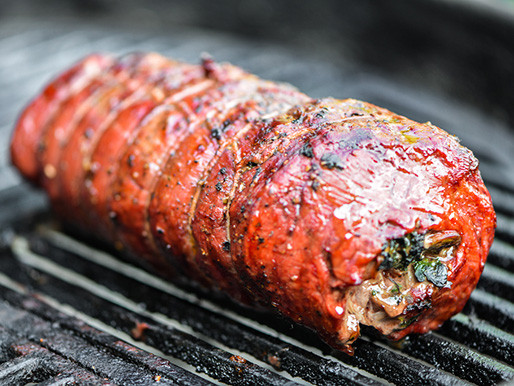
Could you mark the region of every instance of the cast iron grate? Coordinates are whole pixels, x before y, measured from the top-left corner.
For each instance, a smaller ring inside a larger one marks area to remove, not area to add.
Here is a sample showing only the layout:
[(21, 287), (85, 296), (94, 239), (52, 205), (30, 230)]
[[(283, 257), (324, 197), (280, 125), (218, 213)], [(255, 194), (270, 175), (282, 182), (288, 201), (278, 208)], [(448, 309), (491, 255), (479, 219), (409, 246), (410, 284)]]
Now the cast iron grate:
[[(514, 171), (510, 161), (514, 133), (497, 122), (488, 123), (493, 130), (487, 133), (482, 132), (483, 117), (476, 111), (370, 74), (356, 76), (351, 65), (337, 70), (326, 62), (309, 58), (280, 46), (268, 46), (265, 53), (261, 43), (194, 29), (180, 29), (172, 37), (103, 29), (85, 23), (56, 25), (32, 20), (25, 25), (5, 22), (0, 29), (0, 173), (0, 383), (11, 384), (203, 384), (218, 383), (241, 384), (435, 384), (496, 384), (514, 378)], [(243, 66), (264, 77), (293, 82), (315, 96), (334, 95), (336, 90), (381, 104), (419, 120), (432, 118), (437, 125), (456, 128), (456, 132), (481, 160), (481, 168), (499, 215), (498, 234), (482, 279), (463, 312), (451, 319), (439, 331), (410, 339), (401, 347), (395, 347), (367, 333), (355, 344), (356, 354), (352, 357), (330, 349), (311, 332), (273, 315), (241, 307), (217, 295), (169, 284), (126, 262), (105, 246), (64, 232), (52, 221), (43, 197), (22, 183), (7, 162), (7, 139), (18, 111), (51, 75), (85, 54), (100, 50), (121, 53), (138, 49), (158, 51), (193, 62), (202, 51)]]

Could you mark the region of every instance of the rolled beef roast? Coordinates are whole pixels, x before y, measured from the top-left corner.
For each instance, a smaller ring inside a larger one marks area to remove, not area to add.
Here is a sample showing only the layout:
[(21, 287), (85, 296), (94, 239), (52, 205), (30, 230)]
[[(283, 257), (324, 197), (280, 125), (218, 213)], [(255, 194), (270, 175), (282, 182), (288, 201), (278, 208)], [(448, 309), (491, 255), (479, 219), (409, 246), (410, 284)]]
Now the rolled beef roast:
[(63, 219), (122, 248), (171, 278), (187, 276), (207, 287), (223, 291), (242, 303), (269, 306), (299, 323), (315, 329), (329, 344), (349, 352), (362, 323), (393, 339), (434, 329), (463, 308), (482, 271), (495, 230), (495, 212), (478, 170), (478, 161), (456, 138), (429, 123), (420, 124), (376, 106), (353, 99), (312, 99), (288, 85), (262, 80), (234, 66), (205, 59), (199, 66), (173, 61), (154, 53), (137, 53), (118, 58), (92, 54), (51, 82), (21, 114), (11, 142), (12, 161), (26, 178), (46, 190), (56, 212)]

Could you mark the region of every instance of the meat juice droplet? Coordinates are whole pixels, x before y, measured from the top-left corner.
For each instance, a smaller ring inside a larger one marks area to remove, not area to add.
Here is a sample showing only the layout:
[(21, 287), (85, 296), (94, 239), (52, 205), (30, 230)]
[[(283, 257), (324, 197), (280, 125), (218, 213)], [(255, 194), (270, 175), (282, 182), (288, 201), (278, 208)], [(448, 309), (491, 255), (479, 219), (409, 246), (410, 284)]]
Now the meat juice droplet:
[(344, 219), (345, 217), (345, 211), (344, 206), (339, 206), (341, 207), (336, 208), (333, 213), (336, 218), (340, 219)]

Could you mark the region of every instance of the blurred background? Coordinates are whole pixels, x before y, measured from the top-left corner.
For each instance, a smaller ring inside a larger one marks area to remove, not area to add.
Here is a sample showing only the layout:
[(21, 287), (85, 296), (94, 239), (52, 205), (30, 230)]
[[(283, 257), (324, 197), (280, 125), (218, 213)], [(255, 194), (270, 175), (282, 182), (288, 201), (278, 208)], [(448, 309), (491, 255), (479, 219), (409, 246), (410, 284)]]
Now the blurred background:
[[(109, 0), (65, 1), (49, 0), (43, 1), (0, 1), (0, 167), (7, 165), (6, 144), (17, 115), (26, 102), (53, 76), (79, 58), (94, 51), (122, 53), (139, 50), (154, 50), (175, 58), (195, 62), (204, 51), (220, 61), (230, 61), (262, 77), (291, 83), (312, 96), (354, 97), (372, 102), (422, 121), (429, 120), (460, 136), (465, 143), (479, 153), (493, 142), (495, 146), (506, 146), (505, 133), (514, 123), (514, 3), (506, 0), (450, 0), (346, 1), (324, 0), (313, 2), (259, 0), (249, 1), (224, 0), (134, 1)], [(18, 181), (11, 176), (0, 179), (0, 188)], [(479, 134), (485, 130), (491, 132), (486, 141)], [(508, 147), (501, 154), (514, 154), (514, 148)]]
[(201, 55), (206, 52), (219, 61), (229, 61), (264, 78), (291, 83), (313, 97), (357, 98), (371, 102), (419, 121), (429, 121), (458, 136), (479, 158), (486, 182), (505, 185), (514, 191), (514, 128), (514, 0), (404, 0), (388, 1), (372, 0), (350, 1), (322, 0), (311, 2), (260, 0), (248, 1), (226, 0), (177, 0), (173, 1), (99, 0), (23, 1), (0, 1), (0, 190), (19, 185), (21, 180), (9, 164), (8, 143), (17, 116), (30, 99), (53, 77), (85, 55), (100, 51), (121, 54), (134, 51), (156, 51), (179, 60), (198, 62)]
[[(154, 371), (154, 358), (136, 357), (131, 348), (119, 355), (118, 338), (140, 347), (129, 336), (154, 336), (143, 349), (155, 353), (187, 371), (186, 383), (195, 384), (198, 373), (209, 381), (245, 384), (281, 384), (294, 378), (294, 382), (321, 384), (494, 384), (514, 378), (514, 125), (514, 0), (328, 0), (308, 1), (165, 0), (0, 1), (0, 384), (21, 384), (42, 381), (44, 376), (75, 376), (78, 362), (83, 372), (123, 384), (135, 366), (145, 376)], [(92, 240), (72, 239), (42, 221), (49, 212), (44, 196), (21, 181), (9, 162), (9, 139), (19, 112), (50, 79), (85, 55), (100, 51), (121, 54), (134, 51), (154, 51), (189, 62), (197, 62), (204, 52), (221, 61), (229, 61), (264, 78), (291, 83), (312, 97), (351, 97), (369, 101), (419, 121), (429, 121), (458, 136), (480, 159), (480, 168), (498, 214), (497, 235), (480, 282), (467, 307), (436, 332), (412, 339), (403, 347), (392, 347), (366, 336), (358, 341), (354, 358), (330, 350), (308, 331), (268, 314), (259, 314), (215, 298), (204, 304), (141, 271), (123, 265), (106, 254), (89, 248)], [(26, 337), (45, 356), (49, 347), (62, 357), (20, 367), (23, 353), (14, 355), (12, 341)], [(15, 233), (30, 243), (25, 259), (13, 252), (12, 238)], [(14, 297), (13, 292), (37, 293), (51, 308), (38, 308), (33, 298)], [(82, 321), (102, 330), (108, 337), (98, 342), (96, 333), (84, 332)], [(35, 324), (42, 332), (44, 315), (49, 341), (33, 332)], [(175, 371), (168, 362), (155, 370), (159, 376)], [(61, 311), (80, 320), (63, 323)], [(66, 370), (53, 367), (65, 359), (70, 362)], [(5, 382), (9, 373), (19, 381)], [(248, 359), (248, 363), (239, 361), (240, 355)], [(89, 352), (102, 354), (92, 359)]]

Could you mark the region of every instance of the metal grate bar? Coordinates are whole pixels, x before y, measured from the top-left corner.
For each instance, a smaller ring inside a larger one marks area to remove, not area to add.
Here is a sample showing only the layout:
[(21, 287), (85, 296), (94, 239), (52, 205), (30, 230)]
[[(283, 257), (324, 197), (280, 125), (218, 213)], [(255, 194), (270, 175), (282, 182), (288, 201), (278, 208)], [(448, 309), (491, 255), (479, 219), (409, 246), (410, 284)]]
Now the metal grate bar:
[[(392, 381), (396, 381), (399, 373), (403, 373), (405, 378), (415, 383), (425, 382), (430, 378), (432, 383), (441, 384), (453, 384), (462, 382), (448, 374), (431, 367), (427, 367), (412, 359), (399, 354), (388, 348), (383, 348), (370, 342), (361, 341), (356, 344), (358, 355), (352, 358), (345, 355), (336, 354), (338, 359), (386, 378)], [(170, 313), (182, 323), (189, 323), (198, 326), (204, 323), (208, 324), (201, 328), (209, 330), (219, 330), (218, 325), (224, 326), (229, 322), (208, 316), (204, 320), (201, 309), (193, 310), (185, 304), (181, 304), (158, 293), (153, 293), (139, 284), (127, 282), (127, 280), (116, 276), (116, 273), (105, 274), (105, 270), (95, 270), (90, 262), (86, 262), (89, 274), (96, 277), (98, 284), (110, 286), (114, 283), (112, 289), (118, 293), (124, 294), (128, 291), (135, 292), (130, 296), (140, 296), (146, 300), (146, 309), (150, 311), (155, 307), (160, 307), (157, 311), (166, 314)], [(87, 299), (88, 293), (79, 293), (71, 288), (56, 285), (54, 280), (45, 279), (45, 286), (39, 286), (39, 290), (61, 300), (68, 294), (70, 298), (65, 302), (73, 302), (75, 307), (87, 307), (87, 305), (78, 304), (76, 299)], [(60, 264), (72, 264), (79, 272), (83, 269), (79, 260), (61, 252), (61, 257), (56, 249), (46, 250)], [(120, 324), (111, 309), (107, 314), (100, 315), (94, 310), (90, 311), (86, 309), (91, 315), (100, 319), (105, 318), (116, 320), (119, 328)], [(268, 359), (287, 363), (287, 357), (282, 359), (282, 352), (279, 356), (274, 355)], [(151, 343), (158, 345), (162, 340), (161, 331), (156, 330), (155, 335), (160, 338)], [(125, 331), (131, 331), (134, 327), (135, 323), (133, 319), (129, 324), (124, 327)], [(38, 249), (42, 250), (49, 247), (41, 243), (45, 240), (40, 239), (34, 244), (39, 244)], [(152, 336), (153, 330), (149, 328), (144, 330), (147, 338)], [(188, 316), (177, 315), (178, 310), (187, 310)], [(220, 331), (221, 336), (231, 336), (230, 331)], [(158, 303), (154, 305), (150, 299), (159, 299)], [(101, 310), (107, 309), (109, 305), (102, 305)], [(217, 333), (211, 334), (212, 338), (217, 338)], [(237, 345), (236, 341), (228, 344)], [(137, 302), (141, 298), (132, 299)], [(67, 262), (60, 260), (67, 258)], [(119, 317), (124, 317), (122, 312)], [(317, 381), (322, 383), (322, 379)], [(52, 284), (55, 288), (51, 289)], [(91, 300), (86, 303), (95, 301)]]
[[(57, 330), (53, 324), (25, 311), (17, 309), (4, 303), (0, 303), (0, 317), (3, 326), (9, 329), (16, 329), (17, 333), (30, 340), (35, 341), (48, 350), (64, 358), (70, 358), (85, 369), (89, 369), (99, 376), (120, 384), (129, 384), (131, 380), (138, 379), (145, 384), (150, 384), (155, 380), (156, 374), (152, 374), (145, 368), (129, 362), (98, 347), (90, 344), (82, 338), (69, 334), (65, 334), (61, 331)], [(164, 375), (160, 375), (160, 381), (164, 384), (177, 384)]]
[(491, 195), (493, 201), (494, 207), (497, 212), (501, 212), (502, 214), (510, 216), (514, 216), (514, 195), (502, 189), (492, 186), (487, 188)]
[(480, 318), (489, 321), (494, 326), (504, 330), (510, 333), (514, 333), (514, 304), (494, 295), (490, 294), (482, 289), (476, 289), (471, 295), (470, 299), (463, 311), (467, 315), (475, 315)]
[[(226, 382), (233, 382), (244, 375), (246, 380), (255, 384), (278, 385), (286, 384), (288, 380), (277, 374), (246, 360), (239, 361), (238, 356), (215, 347), (189, 334), (186, 329), (162, 316), (150, 313), (131, 301), (125, 300), (113, 293), (114, 298), (110, 301), (98, 296), (100, 294), (109, 297), (98, 285), (99, 293), (95, 294), (92, 292), (48, 276), (36, 268), (37, 275), (44, 278), (43, 283), (27, 275), (18, 275), (12, 270), (4, 271), (16, 281), (30, 285), (36, 290), (55, 299), (60, 303), (67, 304), (80, 311), (107, 324), (116, 323), (116, 328), (136, 338), (143, 338), (146, 343), (168, 355), (173, 356), (194, 366), (201, 371), (216, 379)], [(59, 269), (59, 275), (63, 275), (63, 270)], [(82, 281), (77, 276), (75, 280)]]
[(18, 356), (9, 362), (5, 362), (0, 365), (0, 383), (12, 385), (17, 384), (28, 384), (34, 382), (42, 382), (52, 378), (58, 374), (72, 374), (77, 383), (88, 384), (104, 384), (105, 380), (91, 372), (60, 356), (53, 353), (37, 344), (25, 340), (11, 346), (12, 350)]
[[(28, 310), (31, 314), (19, 310), (13, 306), (8, 306), (4, 303), (0, 303), (1, 310), (5, 312), (7, 306), (10, 311), (9, 318), (22, 314), (22, 318), (17, 318), (20, 323), (30, 322), (31, 324), (23, 324), (24, 331), (19, 331), (18, 325), (12, 325), (16, 330), (16, 339), (23, 334), (40, 344), (45, 346), (44, 350), (63, 351), (71, 352), (71, 359), (74, 363), (79, 361), (81, 357), (87, 361), (98, 361), (102, 359), (90, 350), (100, 351), (103, 357), (112, 353), (119, 360), (102, 362), (100, 367), (110, 366), (104, 370), (108, 372), (106, 379), (112, 380), (112, 369), (121, 373), (121, 377), (127, 377), (131, 374), (125, 373), (126, 367), (136, 368), (144, 375), (153, 374), (145, 384), (153, 384), (156, 379), (160, 382), (184, 385), (203, 385), (211, 383), (174, 365), (168, 361), (133, 347), (111, 336), (86, 325), (83, 321), (69, 317), (42, 303), (34, 298), (16, 293), (2, 286), (2, 297), (10, 304), (22, 305), (24, 310)], [(128, 379), (128, 385), (133, 380), (138, 379), (141, 383), (144, 378), (132, 372), (133, 379)], [(96, 364), (89, 363), (84, 366), (99, 372)], [(90, 343), (83, 351), (84, 342)], [(77, 356), (76, 350), (82, 350)], [(124, 363), (119, 366), (120, 359)], [(9, 345), (16, 346), (12, 341)], [(75, 345), (78, 339), (80, 345)], [(37, 327), (31, 332), (33, 326)], [(11, 363), (5, 367), (10, 368)], [(69, 368), (65, 370), (69, 373)]]
[(514, 246), (499, 239), (496, 239), (491, 247), (490, 252), (488, 258), (488, 262), (504, 269), (514, 272)]
[(461, 313), (455, 316), (444, 324), (437, 332), (443, 335), (468, 346), (481, 352), (511, 365), (514, 365), (514, 335), (497, 328), (488, 323), (473, 316), (465, 315)]
[(80, 380), (73, 374), (65, 373), (67, 374), (59, 374), (56, 376), (45, 381), (41, 382), (38, 383), (38, 386), (66, 386), (76, 384), (78, 384)]
[(49, 376), (54, 376), (53, 372), (49, 374), (48, 369), (44, 369), (42, 365), (40, 356), (35, 357), (25, 356), (23, 357), (17, 358), (7, 363), (0, 365), (0, 382), (7, 384), (11, 382), (11, 384), (20, 384), (42, 380)]
[(492, 294), (496, 295), (509, 301), (514, 303), (514, 274), (506, 270), (490, 265), (486, 265), (482, 275), (478, 284), (478, 288), (481, 288)]
[[(84, 256), (71, 253), (70, 250), (79, 250), (76, 245), (67, 244), (60, 235), (53, 233), (55, 237), (52, 249), (44, 245), (41, 239), (34, 243), (38, 252), (50, 255), (61, 266), (75, 267), (78, 271), (95, 280), (99, 284), (139, 302), (145, 302), (146, 309), (165, 314), (174, 319), (220, 341), (225, 345), (247, 351), (260, 359), (273, 365), (280, 362), (280, 368), (299, 376), (299, 369), (305, 368), (309, 357), (307, 352), (290, 347), (278, 344), (268, 336), (246, 328), (238, 323), (205, 310), (205, 304), (200, 307), (165, 294), (142, 283), (135, 283), (131, 276), (123, 277), (117, 271), (94, 270), (92, 260), (84, 260)], [(345, 354), (341, 355), (335, 354), (339, 360), (362, 369), (391, 381), (396, 381), (399, 371), (415, 383), (430, 379), (435, 383), (445, 384), (452, 380), (448, 374), (442, 374), (436, 370), (386, 348), (381, 348), (370, 342), (366, 342), (366, 350), (359, 350), (355, 357), (362, 357), (357, 362)], [(286, 335), (291, 333), (290, 323), (277, 323), (276, 318), (239, 308), (237, 314), (247, 314), (251, 319), (270, 326), (270, 331), (278, 331)], [(336, 367), (338, 376), (343, 376), (340, 367), (319, 358), (313, 358), (313, 364), (323, 362), (323, 376), (328, 377)], [(321, 350), (327, 349), (314, 335), (308, 343)], [(297, 341), (306, 341), (306, 335), (311, 335), (303, 329), (296, 329), (302, 337), (296, 337)], [(307, 379), (312, 382), (323, 383), (324, 378)], [(63, 246), (70, 247), (66, 254), (58, 252)], [(102, 253), (102, 260), (108, 258)], [(246, 324), (251, 326), (252, 322)]]
[(514, 244), (514, 219), (506, 216), (500, 213), (497, 213), (497, 222), (496, 237), (503, 241), (507, 242), (510, 244)]
[[(133, 267), (126, 265), (102, 252), (97, 251), (66, 236), (44, 228), (43, 233), (46, 237), (41, 239), (39, 245), (44, 249), (50, 246), (45, 244), (45, 238), (50, 240), (52, 259), (61, 266), (75, 269), (99, 284), (138, 303), (144, 302), (146, 310), (163, 314), (209, 337), (216, 339), (224, 345), (245, 351), (274, 367), (311, 381), (322, 384), (324, 380), (345, 379), (360, 380), (360, 375), (353, 370), (346, 368), (340, 364), (310, 353), (320, 351), (310, 347), (303, 349), (271, 337), (279, 330), (286, 333), (292, 328), (289, 322), (283, 323), (282, 319), (250, 310), (224, 301), (223, 308), (200, 300), (147, 273)], [(274, 322), (271, 327), (263, 332), (261, 326), (270, 320)], [(36, 247), (37, 252), (47, 255), (49, 250), (45, 251)], [(310, 331), (302, 330), (303, 335), (313, 335)], [(283, 329), (277, 326), (277, 322), (286, 326)], [(70, 252), (70, 250), (81, 251), (79, 254)], [(235, 312), (226, 314), (230, 308)], [(246, 319), (237, 315), (247, 315)], [(151, 286), (146, 283), (158, 283)], [(263, 323), (258, 326), (255, 321)], [(171, 287), (171, 291), (163, 292)]]
[(477, 352), (471, 350), (463, 345), (445, 339), (436, 333), (432, 333), (416, 337), (406, 344), (403, 351), (408, 354), (431, 363), (438, 368), (448, 371), (471, 382), (476, 382), (483, 385), (495, 385), (500, 382), (510, 380), (514, 378), (514, 369)]

